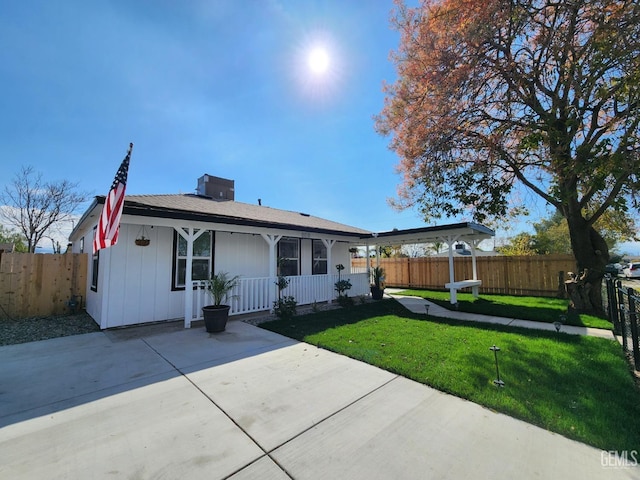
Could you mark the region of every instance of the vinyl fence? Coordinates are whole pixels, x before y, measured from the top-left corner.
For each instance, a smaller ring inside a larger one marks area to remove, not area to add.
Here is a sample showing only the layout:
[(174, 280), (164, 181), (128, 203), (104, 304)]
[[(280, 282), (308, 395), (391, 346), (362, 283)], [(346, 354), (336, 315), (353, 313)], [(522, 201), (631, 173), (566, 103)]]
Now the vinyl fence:
[[(567, 272), (575, 271), (575, 261), (572, 255), (538, 255), (536, 256), (503, 256), (477, 257), (478, 278), (483, 281), (479, 293), (492, 294), (547, 296), (564, 296), (564, 281), (568, 279)], [(444, 285), (449, 282), (449, 266), (448, 257), (422, 257), (418, 258), (380, 258), (380, 265), (385, 271), (385, 284), (390, 287), (406, 287), (445, 290)], [(454, 261), (454, 270), (455, 280), (473, 279), (472, 261), (470, 257), (455, 256)], [(366, 269), (366, 258), (352, 259), (352, 268)], [(371, 259), (371, 265), (375, 266), (376, 259)]]
[[(0, 258), (0, 319), (11, 318), (15, 319), (39, 316), (58, 315), (68, 313), (75, 309), (80, 309), (86, 294), (87, 254), (41, 254), (19, 253), (1, 253)], [(77, 306), (71, 300), (77, 301)]]

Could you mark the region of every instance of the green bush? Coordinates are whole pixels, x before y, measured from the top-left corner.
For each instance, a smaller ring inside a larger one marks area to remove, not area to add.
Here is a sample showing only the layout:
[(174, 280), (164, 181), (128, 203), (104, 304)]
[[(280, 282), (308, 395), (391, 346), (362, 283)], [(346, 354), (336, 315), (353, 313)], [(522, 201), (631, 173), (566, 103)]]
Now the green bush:
[(273, 312), (279, 319), (286, 320), (290, 319), (296, 315), (296, 311), (297, 303), (293, 296), (285, 296), (273, 302)]

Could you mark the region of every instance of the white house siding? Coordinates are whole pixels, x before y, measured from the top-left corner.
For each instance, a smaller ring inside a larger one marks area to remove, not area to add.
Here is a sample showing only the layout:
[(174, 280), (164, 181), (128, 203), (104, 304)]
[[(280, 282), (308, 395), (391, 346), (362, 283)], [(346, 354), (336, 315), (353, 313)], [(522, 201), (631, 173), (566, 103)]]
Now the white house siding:
[[(260, 235), (223, 232), (217, 231), (215, 235), (215, 252), (214, 267), (215, 271), (227, 271), (235, 275), (250, 278), (259, 278), (269, 276), (268, 253), (268, 245)], [(340, 263), (349, 268), (350, 262), (349, 244), (337, 241), (332, 248), (332, 265), (328, 265), (328, 274), (337, 273), (335, 266)], [(312, 240), (304, 237), (301, 241), (300, 254), (300, 275), (312, 275)]]
[(238, 275), (249, 278), (262, 277), (266, 277), (269, 275), (268, 254), (268, 245), (260, 235), (237, 233), (221, 232), (219, 231), (215, 233), (215, 247), (214, 268), (215, 272), (224, 271), (230, 272), (233, 275)]
[(102, 309), (101, 328), (105, 328), (179, 318), (183, 315), (184, 291), (171, 291), (172, 265), (173, 229), (165, 227), (145, 228), (145, 234), (150, 240), (150, 245), (145, 247), (136, 246), (134, 241), (139, 234), (140, 226), (121, 224), (118, 242), (115, 246), (105, 250), (104, 258), (100, 258), (100, 271), (106, 274), (102, 275), (97, 289), (104, 295), (108, 293), (109, 303), (103, 302)]
[[(121, 222), (118, 243), (114, 246), (100, 251), (100, 261), (97, 293), (91, 290), (91, 256), (93, 233), (93, 226), (83, 232), (85, 252), (89, 255), (89, 269), (86, 304), (86, 310), (103, 329), (121, 326), (184, 318), (184, 308), (185, 294), (184, 290), (172, 291), (174, 234), (173, 221), (161, 220), (165, 226), (149, 226), (155, 219), (131, 218), (136, 224), (128, 223), (126, 214)], [(210, 225), (215, 232), (214, 267), (215, 272), (223, 270), (245, 278), (264, 278), (269, 276), (269, 246), (259, 233), (216, 231), (219, 225)], [(336, 274), (335, 264), (341, 263), (348, 267), (350, 261), (349, 246), (346, 242), (336, 242), (332, 249), (330, 262), (328, 266), (328, 274)], [(301, 239), (301, 275), (312, 275), (312, 239), (308, 237)], [(148, 222), (144, 228), (145, 236), (151, 240), (147, 247), (135, 246), (135, 239), (141, 234), (141, 222)], [(300, 232), (284, 231), (280, 232), (271, 230), (275, 235), (296, 236)], [(79, 251), (80, 243), (78, 234), (74, 239), (74, 251)], [(342, 277), (348, 278), (345, 270)]]

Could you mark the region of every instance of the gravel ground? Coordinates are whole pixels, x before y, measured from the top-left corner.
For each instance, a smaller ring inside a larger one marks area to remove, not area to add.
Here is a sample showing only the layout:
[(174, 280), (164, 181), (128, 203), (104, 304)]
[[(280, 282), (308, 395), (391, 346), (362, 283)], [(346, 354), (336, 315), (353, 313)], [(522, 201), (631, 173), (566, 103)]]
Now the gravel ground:
[(100, 331), (99, 327), (93, 319), (84, 312), (79, 314), (47, 317), (40, 317), (15, 320), (0, 318), (0, 346), (24, 343), (66, 336)]
[[(30, 318), (15, 320), (0, 316), (0, 346), (11, 345), (67, 336), (95, 332), (99, 332), (100, 328), (96, 323), (85, 311), (80, 314)], [(278, 319), (272, 313), (264, 313), (243, 316), (238, 320), (254, 325)], [(341, 307), (336, 303), (322, 304), (314, 306), (302, 306), (297, 308), (297, 316), (304, 315), (316, 311), (329, 310)], [(356, 302), (363, 301), (356, 298)]]

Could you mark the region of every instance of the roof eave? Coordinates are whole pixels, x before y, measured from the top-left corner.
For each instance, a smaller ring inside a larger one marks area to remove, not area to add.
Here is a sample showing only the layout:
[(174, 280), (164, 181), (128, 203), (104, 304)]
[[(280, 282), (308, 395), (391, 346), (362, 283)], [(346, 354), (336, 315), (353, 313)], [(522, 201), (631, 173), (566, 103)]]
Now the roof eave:
[(85, 221), (89, 218), (91, 214), (98, 204), (104, 203), (106, 197), (102, 196), (96, 196), (89, 207), (86, 210), (70, 233), (68, 239), (73, 238), (76, 233), (81, 230)]

